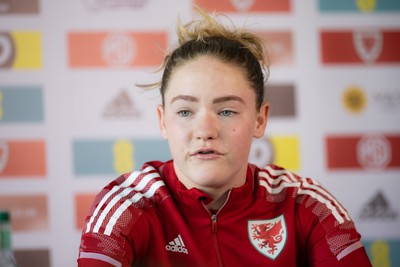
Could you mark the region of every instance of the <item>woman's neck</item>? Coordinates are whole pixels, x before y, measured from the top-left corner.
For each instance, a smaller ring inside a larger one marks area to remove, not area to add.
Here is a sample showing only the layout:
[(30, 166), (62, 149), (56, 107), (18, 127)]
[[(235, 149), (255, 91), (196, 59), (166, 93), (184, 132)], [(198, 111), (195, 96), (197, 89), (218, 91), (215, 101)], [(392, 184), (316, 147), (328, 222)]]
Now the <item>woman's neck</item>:
[(208, 193), (213, 199), (214, 200), (207, 205), (205, 206), (210, 210), (219, 210), (226, 202), (228, 198), (230, 190), (229, 190), (221, 194), (217, 195)]

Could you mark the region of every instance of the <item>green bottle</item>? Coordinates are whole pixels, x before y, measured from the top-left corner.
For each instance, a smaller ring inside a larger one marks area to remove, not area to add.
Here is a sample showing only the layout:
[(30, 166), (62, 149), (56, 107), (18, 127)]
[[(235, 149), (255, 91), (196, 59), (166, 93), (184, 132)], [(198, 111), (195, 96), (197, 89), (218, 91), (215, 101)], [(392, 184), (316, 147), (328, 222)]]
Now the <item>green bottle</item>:
[(0, 267), (15, 267), (17, 266), (12, 248), (11, 243), (11, 233), (10, 216), (8, 212), (3, 210), (0, 210)]

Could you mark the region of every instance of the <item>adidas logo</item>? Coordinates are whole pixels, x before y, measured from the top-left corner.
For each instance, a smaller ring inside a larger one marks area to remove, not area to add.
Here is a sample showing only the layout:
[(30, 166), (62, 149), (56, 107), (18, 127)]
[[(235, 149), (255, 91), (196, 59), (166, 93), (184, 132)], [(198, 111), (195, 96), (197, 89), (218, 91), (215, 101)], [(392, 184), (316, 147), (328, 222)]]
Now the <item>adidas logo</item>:
[(104, 112), (103, 111), (103, 116), (106, 118), (132, 118), (137, 117), (141, 115), (139, 111), (135, 108), (134, 104), (129, 95), (125, 90), (123, 90), (108, 104)]
[(188, 254), (188, 250), (186, 249), (183, 241), (180, 234), (175, 238), (175, 239), (165, 246), (166, 250), (169, 251), (183, 253)]
[(398, 214), (393, 210), (392, 209), (389, 203), (386, 198), (382, 192), (378, 191), (376, 195), (366, 204), (361, 212), (360, 217), (362, 219), (367, 219), (374, 220), (372, 219), (387, 220), (395, 220)]

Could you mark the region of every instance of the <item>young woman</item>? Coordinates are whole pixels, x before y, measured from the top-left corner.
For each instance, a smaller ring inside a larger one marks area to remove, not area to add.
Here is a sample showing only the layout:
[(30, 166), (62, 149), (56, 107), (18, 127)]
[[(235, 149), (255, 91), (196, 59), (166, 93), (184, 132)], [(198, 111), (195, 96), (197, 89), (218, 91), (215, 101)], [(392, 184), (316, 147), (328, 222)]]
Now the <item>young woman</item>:
[(78, 262), (80, 266), (230, 266), (314, 266), (318, 267), (353, 266), (371, 266), (362, 243), (361, 238), (347, 212), (332, 195), (311, 178), (303, 179), (279, 166), (269, 165), (262, 169), (247, 162), (252, 140), (263, 136), (267, 124), (268, 106), (264, 101), (264, 85), (268, 72), (264, 61), (265, 55), (261, 39), (248, 31), (229, 29), (207, 14), (202, 13), (202, 18), (178, 27), (179, 46), (165, 57), (163, 77), (159, 84), (163, 103), (157, 109), (162, 136), (168, 140), (172, 157), (172, 161), (164, 162), (155, 161), (146, 163), (141, 170), (122, 175), (104, 188), (97, 196), (83, 230)]

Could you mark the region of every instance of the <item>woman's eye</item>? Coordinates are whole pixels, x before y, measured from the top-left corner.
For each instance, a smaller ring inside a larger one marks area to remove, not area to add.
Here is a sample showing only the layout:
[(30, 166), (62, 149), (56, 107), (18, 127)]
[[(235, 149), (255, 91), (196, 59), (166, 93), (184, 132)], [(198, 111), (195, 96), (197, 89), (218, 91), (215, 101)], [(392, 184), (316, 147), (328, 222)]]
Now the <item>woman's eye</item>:
[(220, 112), (220, 115), (225, 116), (231, 116), (235, 114), (236, 113), (230, 110), (224, 110)]
[(190, 115), (192, 113), (190, 111), (186, 110), (182, 110), (177, 113), (182, 117), (186, 117)]

